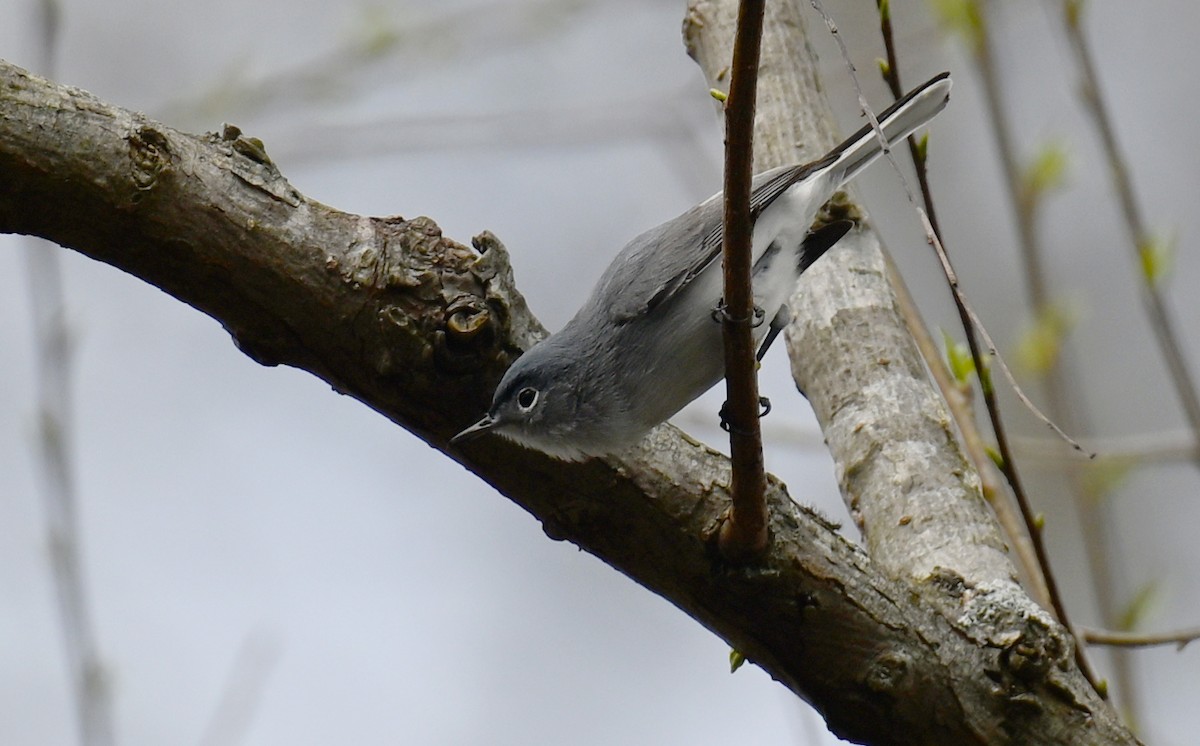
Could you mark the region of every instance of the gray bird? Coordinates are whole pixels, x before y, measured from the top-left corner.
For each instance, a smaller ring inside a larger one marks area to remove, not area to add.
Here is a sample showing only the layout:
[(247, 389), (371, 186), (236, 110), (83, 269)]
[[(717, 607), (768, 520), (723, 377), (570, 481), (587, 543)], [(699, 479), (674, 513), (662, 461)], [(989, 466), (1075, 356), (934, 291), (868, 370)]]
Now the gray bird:
[[(609, 265), (586, 302), (564, 328), (531, 348), (508, 369), (496, 390), (489, 413), (451, 439), (456, 443), (489, 431), (560, 459), (575, 461), (616, 452), (634, 444), (720, 380), (724, 374), (722, 331), (713, 314), (722, 296), (722, 192), (685, 213), (634, 238)], [(810, 232), (816, 214), (833, 194), (883, 152), (878, 133), (868, 124), (816, 162), (770, 170), (754, 177), (752, 192), (752, 280), (756, 307), (772, 322), (754, 329), (760, 358), (787, 320), (787, 300), (801, 274), (845, 234), (851, 223), (842, 220)], [(945, 108), (952, 82), (945, 72), (907, 94), (877, 117), (890, 147), (906, 137)]]

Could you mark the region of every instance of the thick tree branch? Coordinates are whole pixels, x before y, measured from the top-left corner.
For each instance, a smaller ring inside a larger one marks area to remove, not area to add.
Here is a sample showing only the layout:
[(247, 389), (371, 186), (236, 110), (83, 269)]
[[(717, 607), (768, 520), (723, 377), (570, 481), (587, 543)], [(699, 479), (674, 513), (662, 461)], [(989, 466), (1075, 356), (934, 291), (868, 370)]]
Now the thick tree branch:
[[(951, 572), (919, 594), (889, 577), (820, 518), (794, 504), (776, 480), (767, 487), (773, 542), (754, 570), (730, 568), (711, 555), (702, 538), (727, 502), (728, 462), (669, 427), (658, 428), (642, 445), (622, 458), (568, 465), (496, 439), (481, 440), (464, 453), (449, 451), (447, 439), (482, 407), (504, 368), (542, 332), (514, 287), (504, 248), (487, 233), (476, 240), (477, 252), (444, 238), (430, 219), (370, 218), (345, 214), (303, 197), (283, 179), (257, 143), (229, 129), (221, 135), (189, 136), (0, 62), (0, 231), (39, 235), (136, 275), (219, 320), (249, 356), (267, 365), (286, 364), (309, 370), (460, 461), (538, 518), (551, 538), (569, 539), (680, 607), (823, 712), (834, 731), (854, 740), (880, 744), (1053, 743), (1132, 743), (1108, 709), (1080, 693), (1060, 631), (1011, 587), (970, 585)], [(927, 603), (934, 592), (952, 601), (953, 616)]]

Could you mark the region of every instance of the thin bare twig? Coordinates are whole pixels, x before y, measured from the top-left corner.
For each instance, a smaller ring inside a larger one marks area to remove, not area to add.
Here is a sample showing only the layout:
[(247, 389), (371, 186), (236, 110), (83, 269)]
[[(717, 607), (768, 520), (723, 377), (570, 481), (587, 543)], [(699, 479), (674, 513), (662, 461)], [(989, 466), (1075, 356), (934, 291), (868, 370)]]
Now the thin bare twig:
[[(899, 66), (891, 20), (891, 12), (888, 0), (877, 0), (877, 6), (880, 12), (881, 32), (884, 41), (887, 66), (883, 76), (894, 98), (899, 99), (903, 94), (899, 70)], [(925, 208), (935, 232), (940, 236), (941, 232), (932, 198), (932, 193), (928, 183), (925, 153), (919, 148), (915, 135), (909, 135), (907, 141)]]
[[(1128, 164), (1121, 151), (1100, 87), (1090, 47), (1081, 27), (1082, 8), (1080, 0), (1064, 0), (1062, 5), (1066, 37), (1076, 58), (1081, 78), (1080, 93), (1095, 126), (1105, 153), (1136, 266), (1143, 267), (1144, 254), (1153, 250), (1153, 240), (1149, 232), (1134, 192)], [(1143, 296), (1153, 330), (1194, 440), (1200, 445), (1200, 397), (1172, 318), (1152, 273), (1141, 270)], [(1200, 467), (1200, 453), (1193, 462)]]
[(1200, 628), (1181, 630), (1159, 633), (1145, 633), (1123, 632), (1096, 629), (1084, 627), (1077, 630), (1086, 642), (1090, 644), (1120, 647), (1148, 647), (1174, 644), (1178, 650), (1182, 650), (1189, 644), (1200, 638)]
[[(45, 505), (50, 560), (59, 609), (65, 655), (70, 671), (81, 746), (110, 746), (114, 741), (111, 704), (95, 637), (81, 564), (76, 495), (69, 448), (71, 431), (70, 351), (58, 251), (39, 240), (30, 239), (25, 254), (32, 308), (37, 390), (36, 399), (42, 499)], [(61, 10), (56, 0), (44, 0), (37, 4), (42, 73), (52, 74), (59, 36)]]
[[(1038, 408), (1018, 384), (1012, 371), (998, 351), (997, 346), (973, 308), (961, 293), (956, 276), (953, 280), (953, 287), (957, 296), (961, 300), (962, 308), (975, 327), (987, 346), (990, 358), (1001, 371), (1013, 392), (1027, 409), (1055, 433), (1076, 452), (1084, 455), (1089, 459), (1095, 458), (1096, 454), (1086, 450), (1049, 417)], [(939, 239), (933, 248), (943, 252)]]
[[(1189, 432), (1172, 433), (1151, 433), (1090, 439), (1089, 444), (1100, 456), (1100, 461), (1124, 462), (1133, 467), (1192, 460), (1200, 457), (1200, 447), (1192, 439)], [(1064, 461), (1070, 463), (1078, 460), (1076, 454), (1055, 447), (1055, 443), (1043, 438), (1016, 438), (1016, 446), (1023, 459), (1060, 464)]]
[(685, 114), (685, 105), (695, 93), (682, 87), (657, 90), (645, 96), (625, 96), (620, 107), (612, 107), (610, 102), (537, 104), (519, 108), (487, 108), (467, 112), (433, 111), (406, 111), (340, 121), (288, 120), (288, 127), (276, 126), (270, 142), (271, 157), (278, 162), (312, 164), (354, 156), (423, 152), (436, 149), (452, 150), (485, 149), (489, 151), (553, 146), (572, 146), (652, 140), (686, 142), (692, 157), (697, 157), (694, 142), (701, 132)]
[(411, 77), (425, 65), (446, 65), (446, 48), (467, 49), (478, 56), (503, 54), (527, 44), (588, 6), (581, 3), (565, 3), (558, 0), (524, 0), (518, 3), (493, 0), (461, 9), (439, 9), (426, 15), (415, 11), (403, 16), (370, 6), (364, 7), (357, 25), (331, 49), (324, 50), (291, 66), (256, 74), (260, 67), (253, 58), (239, 59), (214, 73), (215, 82), (206, 91), (185, 91), (181, 97), (157, 107), (156, 116), (178, 123), (209, 127), (215, 113), (224, 118), (247, 117), (268, 110), (275, 114), (309, 104), (315, 100), (340, 96), (369, 80), (374, 69), (385, 68), (389, 80)]
[(70, 670), (80, 742), (83, 746), (108, 746), (114, 742), (110, 702), (94, 631), (80, 559), (77, 502), (69, 445), (71, 432), (69, 336), (63, 319), (64, 311), (58, 253), (44, 242), (29, 239), (25, 251), (34, 322), (34, 341), (36, 348), (37, 412), (41, 489), (46, 515), (50, 562), (57, 596), (66, 660)]
[(765, 4), (765, 0), (740, 0), (735, 40), (730, 90), (726, 108), (723, 257), (724, 289), (723, 335), (726, 375), (727, 404), (723, 415), (730, 434), (732, 473), (732, 506), (719, 531), (718, 543), (724, 557), (742, 562), (762, 554), (768, 543), (764, 464), (763, 460), (755, 354), (752, 327), (756, 319), (751, 281), (751, 238), (753, 227), (750, 211), (753, 164), (753, 132), (757, 77)]

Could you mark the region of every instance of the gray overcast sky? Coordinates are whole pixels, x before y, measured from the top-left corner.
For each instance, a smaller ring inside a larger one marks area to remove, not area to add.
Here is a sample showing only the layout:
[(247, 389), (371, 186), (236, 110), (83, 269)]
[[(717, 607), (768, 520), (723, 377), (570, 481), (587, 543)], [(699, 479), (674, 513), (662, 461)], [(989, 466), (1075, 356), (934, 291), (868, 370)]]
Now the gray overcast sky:
[[(752, 665), (729, 676), (726, 645), (687, 617), (573, 546), (548, 541), (535, 521), (451, 461), (306, 373), (259, 367), (237, 352), (220, 325), (134, 279), (62, 250), (75, 360), (75, 456), (88, 586), (115, 699), (120, 744), (199, 743), (232, 677), (256, 695), (242, 744), (689, 744), (833, 742), (818, 718)], [(311, 197), (355, 213), (430, 215), (457, 241), (489, 228), (505, 240), (531, 307), (551, 329), (559, 327), (625, 240), (713, 193), (718, 186), (720, 133), (704, 84), (680, 44), (682, 2), (516, 2), (300, 3), (277, 0), (65, 0), (57, 79), (190, 131), (215, 130), (228, 120), (262, 141), (292, 183)], [(1048, 204), (1043, 224), (1052, 282), (1078, 318), (1076, 367), (1097, 435), (1177, 432), (1182, 425), (1142, 313), (1094, 139), (1073, 98), (1074, 76), (1051, 4), (1019, 0), (996, 18), (1005, 94), (1026, 155), (1053, 139), (1071, 154), (1067, 187)], [(0, 280), (0, 743), (70, 744), (74, 736), (35, 470), (30, 306), (20, 239), (0, 236), (9, 267)], [(1199, 355), (1195, 196), (1200, 148), (1191, 132), (1197, 86), (1192, 50), (1198, 12), (1192, 3), (1087, 3), (1105, 84), (1152, 225), (1179, 241), (1170, 298), (1195, 363)], [(1010, 218), (974, 71), (917, 0), (893, 0), (908, 85), (948, 68), (956, 77), (954, 101), (933, 127), (933, 188), (964, 283), (998, 340), (1011, 348), (1028, 318)], [(1198, 521), (1194, 467), (1138, 471), (1115, 498), (1111, 543), (1124, 599), (1154, 581), (1151, 628), (1200, 622), (1200, 587), (1192, 545)], [(831, 463), (781, 353), (770, 355), (763, 383), (773, 402), (768, 463), (796, 496), (845, 521)], [(933, 325), (954, 328), (944, 289), (895, 174), (884, 164), (860, 181), (860, 191)], [(1197, 652), (1136, 653), (1138, 697), (1148, 743), (1185, 744), (1200, 723)], [(1080, 623), (1098, 624), (1071, 512), (1057, 484), (1030, 466), (1064, 585)], [(873, 104), (887, 104), (872, 67), (880, 51), (871, 2), (838, 19)], [(818, 18), (810, 26), (844, 130), (857, 125), (853, 86)], [(0, 57), (35, 66), (32, 1), (6, 0)], [(376, 33), (399, 33), (393, 52), (366, 65), (337, 53)], [(710, 395), (680, 417), (690, 431), (719, 445), (712, 419), (720, 396)], [(1008, 418), (1020, 432), (1046, 436), (1014, 406)]]

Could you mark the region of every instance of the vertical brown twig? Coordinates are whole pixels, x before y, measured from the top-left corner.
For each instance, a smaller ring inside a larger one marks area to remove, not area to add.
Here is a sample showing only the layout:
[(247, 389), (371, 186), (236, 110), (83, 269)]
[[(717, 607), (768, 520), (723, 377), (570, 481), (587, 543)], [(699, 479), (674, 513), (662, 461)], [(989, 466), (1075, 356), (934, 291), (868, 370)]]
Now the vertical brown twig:
[(757, 318), (751, 284), (751, 239), (753, 226), (750, 210), (753, 164), (753, 132), (757, 78), (765, 0), (740, 0), (734, 47), (730, 89), (726, 105), (723, 258), (723, 335), (726, 377), (727, 403), (723, 415), (730, 434), (732, 473), (732, 506), (718, 533), (718, 547), (727, 559), (746, 562), (762, 553), (768, 541), (765, 487), (755, 355), (752, 327), (765, 319)]

